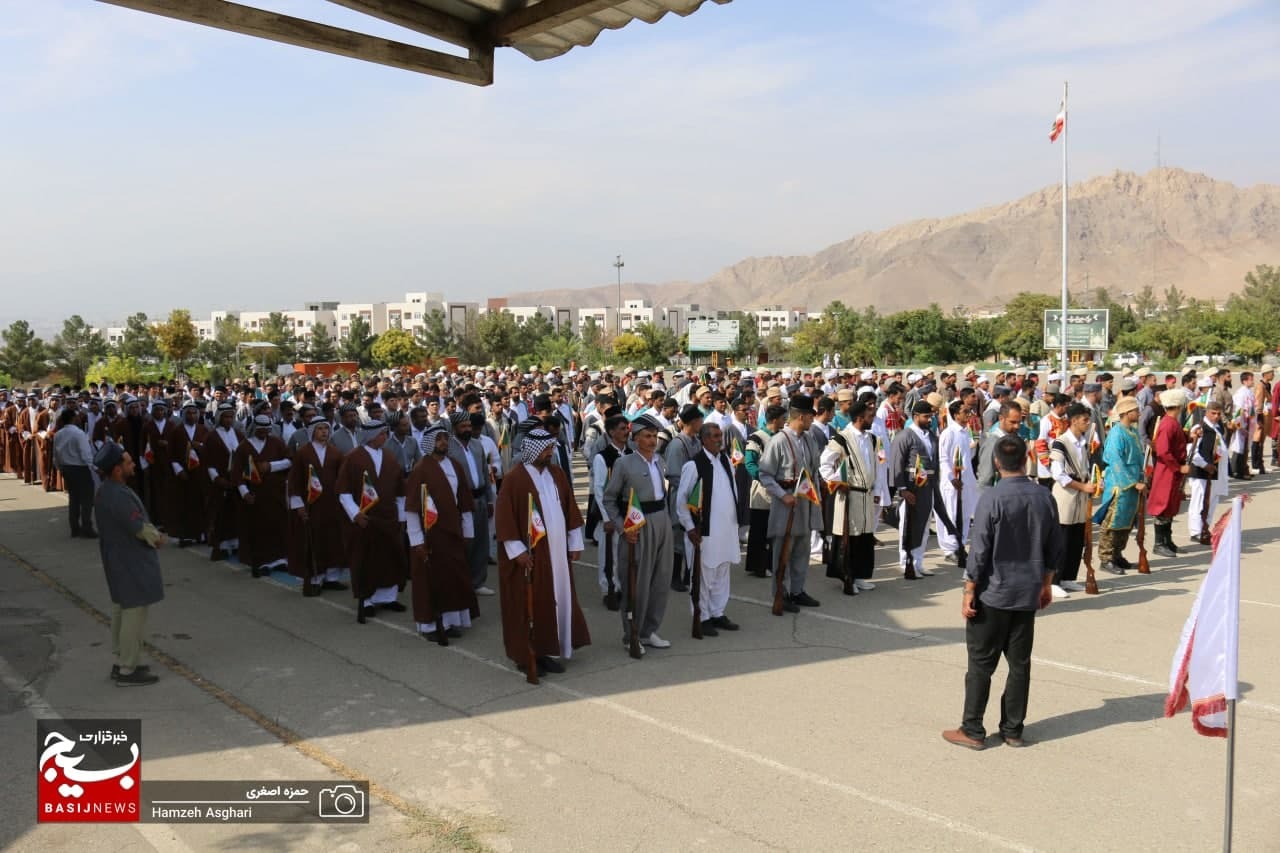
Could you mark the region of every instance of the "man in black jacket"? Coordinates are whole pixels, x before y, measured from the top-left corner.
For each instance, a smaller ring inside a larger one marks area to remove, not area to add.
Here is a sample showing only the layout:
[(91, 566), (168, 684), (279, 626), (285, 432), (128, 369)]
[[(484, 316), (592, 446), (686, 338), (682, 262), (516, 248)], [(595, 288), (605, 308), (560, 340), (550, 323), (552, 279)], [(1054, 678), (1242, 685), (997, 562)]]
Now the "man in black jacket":
[(1006, 746), (1022, 746), (1036, 613), (1052, 602), (1051, 584), (1063, 554), (1063, 540), (1056, 503), (1049, 492), (1025, 476), (1027, 453), (1025, 442), (1014, 434), (997, 439), (994, 456), (1002, 480), (994, 487), (983, 491), (975, 511), (971, 529), (972, 551), (966, 572), (961, 614), (966, 620), (967, 667), (963, 721), (959, 728), (942, 732), (945, 741), (976, 750), (985, 747), (984, 714), (989, 696), (991, 677), (1003, 653), (1010, 671), (1001, 701), (1000, 733)]

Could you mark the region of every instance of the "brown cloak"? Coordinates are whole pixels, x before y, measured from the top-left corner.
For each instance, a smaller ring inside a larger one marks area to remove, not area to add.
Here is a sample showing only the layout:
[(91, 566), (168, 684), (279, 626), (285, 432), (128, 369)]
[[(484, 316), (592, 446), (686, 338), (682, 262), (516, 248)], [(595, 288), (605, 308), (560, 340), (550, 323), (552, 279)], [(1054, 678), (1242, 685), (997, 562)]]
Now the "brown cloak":
[(408, 575), (406, 558), (403, 549), (403, 531), (399, 520), (396, 498), (402, 496), (404, 481), (403, 472), (394, 455), (384, 449), (380, 474), (375, 471), (373, 461), (366, 448), (357, 446), (344, 458), (338, 477), (338, 495), (349, 494), (359, 508), (365, 473), (373, 480), (379, 501), (365, 513), (369, 525), (362, 529), (349, 519), (345, 511), (341, 512), (341, 526), (344, 545), (351, 574), (353, 595), (361, 601), (371, 596), (377, 589), (394, 586), (403, 589)]
[[(171, 536), (185, 540), (197, 540), (207, 529), (206, 506), (210, 484), (207, 474), (200, 460), (205, 442), (211, 437), (209, 431), (204, 424), (195, 424), (193, 436), (188, 437), (185, 424), (178, 422), (170, 425), (166, 435), (169, 459), (182, 467), (182, 474), (172, 476), (167, 502), (165, 506), (167, 531)], [(197, 463), (193, 469), (189, 462), (189, 454), (193, 448), (197, 456)], [(171, 464), (169, 470), (172, 475)]]
[[(410, 562), (414, 621), (420, 623), (438, 622), (439, 613), (468, 610), (472, 618), (479, 617), (478, 601), (471, 584), (466, 541), (462, 534), (462, 514), (473, 511), (473, 499), (467, 478), (458, 464), (447, 456), (443, 463), (428, 455), (418, 463), (410, 474), (405, 485), (406, 515), (413, 514), (421, 520), (422, 503), (421, 492), (424, 484), (434, 502), (438, 517), (433, 527), (424, 531), (425, 554), (418, 549), (410, 549)], [(442, 469), (444, 463), (452, 466), (459, 485), (457, 499)]]
[(253, 568), (265, 566), (287, 558), (287, 504), (285, 495), (287, 471), (259, 473), (260, 482), (254, 483), (244, 470), (250, 462), (255, 469), (261, 463), (269, 463), (288, 459), (287, 450), (279, 438), (269, 435), (265, 438), (262, 453), (257, 452), (247, 437), (240, 442), (231, 461), (231, 483), (237, 491), (243, 484), (254, 498), (253, 504), (243, 499), (240, 503), (240, 547), (238, 560), (244, 565)]
[[(517, 663), (524, 663), (528, 658), (529, 631), (526, 610), (526, 575), (506, 554), (503, 542), (514, 540), (528, 543), (528, 517), (529, 495), (537, 496), (538, 492), (524, 465), (514, 467), (505, 477), (496, 501), (494, 516), (498, 546), (498, 564), (504, 645), (507, 656)], [(562, 654), (560, 646), (549, 538), (544, 538), (533, 550), (534, 619), (534, 649), (537, 656), (556, 656)], [(583, 519), (565, 474), (556, 465), (549, 467), (556, 484), (567, 531), (583, 526)], [(572, 598), (572, 647), (576, 649), (590, 644), (589, 630), (577, 600), (570, 563), (569, 581)], [(549, 507), (539, 506), (543, 513), (551, 511)]]
[[(206, 518), (208, 529), (207, 535), (210, 546), (216, 549), (223, 542), (237, 539), (239, 534), (239, 509), (241, 501), (238, 491), (232, 487), (231, 470), (231, 455), (216, 428), (210, 430), (200, 454), (203, 468), (199, 474), (209, 483), (206, 494), (207, 498)], [(209, 471), (216, 471), (218, 480), (209, 480)]]
[[(326, 447), (324, 461), (322, 465), (312, 442), (307, 442), (296, 450), (288, 478), (289, 494), (302, 500), (307, 511), (308, 522), (301, 522), (296, 511), (289, 512), (289, 572), (300, 579), (324, 573), (328, 569), (346, 565), (346, 556), (342, 541), (341, 522), (346, 517), (339, 503), (338, 480), (344, 456), (333, 444)], [(313, 467), (317, 470), (323, 491), (313, 503), (307, 505), (309, 470)]]

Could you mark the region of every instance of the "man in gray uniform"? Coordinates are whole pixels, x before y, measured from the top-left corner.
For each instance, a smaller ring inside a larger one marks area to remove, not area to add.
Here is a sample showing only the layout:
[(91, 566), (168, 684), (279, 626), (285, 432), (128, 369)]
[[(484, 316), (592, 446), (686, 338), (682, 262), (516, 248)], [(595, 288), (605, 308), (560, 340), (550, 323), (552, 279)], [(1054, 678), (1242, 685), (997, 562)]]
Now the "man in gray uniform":
[(468, 483), (459, 485), (470, 489), (473, 501), (474, 536), (467, 544), (467, 554), (474, 591), (478, 596), (491, 596), (496, 593), (486, 585), (490, 553), (490, 527), (493, 501), (495, 496), (488, 475), (488, 466), (483, 443), (473, 439), (473, 428), (469, 413), (456, 411), (450, 415), (452, 434), (449, 444), (448, 456), (456, 462), (467, 475)]
[(134, 472), (134, 460), (118, 443), (107, 441), (94, 457), (94, 465), (104, 479), (95, 499), (95, 511), (99, 529), (99, 549), (113, 606), (111, 630), (112, 649), (116, 662), (111, 671), (111, 677), (118, 686), (139, 686), (155, 683), (158, 679), (147, 666), (139, 664), (145, 633), (148, 607), (161, 601), (165, 597), (156, 549), (165, 542), (165, 537), (151, 524), (143, 502), (127, 484)]
[[(768, 526), (774, 562), (775, 583), (787, 583), (783, 605), (785, 612), (798, 612), (800, 606), (817, 607), (820, 603), (804, 590), (810, 556), (809, 542), (811, 531), (823, 530), (822, 506), (795, 494), (796, 485), (805, 475), (815, 486), (820, 481), (819, 460), (812, 441), (806, 435), (812, 424), (815, 413), (812, 399), (804, 394), (791, 397), (787, 424), (782, 430), (771, 437), (759, 462), (759, 481), (771, 497)], [(779, 565), (786, 536), (789, 516), (791, 519), (788, 561), (785, 566)], [(779, 577), (779, 571), (785, 571), (785, 577)]]
[(329, 443), (342, 452), (343, 456), (350, 454), (360, 443), (358, 432), (360, 424), (360, 418), (358, 409), (353, 403), (346, 403), (339, 410), (340, 425), (334, 429)]
[(923, 558), (927, 543), (929, 520), (936, 508), (935, 503), (938, 468), (937, 439), (928, 429), (935, 410), (927, 401), (920, 401), (911, 409), (912, 423), (895, 437), (890, 452), (889, 468), (891, 483), (902, 496), (904, 502), (900, 510), (899, 534), (900, 540), (899, 557), (907, 581), (935, 574), (924, 567)]
[[(626, 615), (631, 612), (639, 624), (639, 635), (643, 646), (666, 648), (672, 644), (655, 633), (662, 623), (668, 596), (667, 567), (671, 565), (673, 550), (673, 525), (667, 510), (667, 471), (656, 451), (657, 437), (660, 426), (651, 416), (642, 415), (632, 423), (632, 438), (637, 452), (617, 458), (604, 493), (604, 501), (601, 510), (606, 532), (622, 533), (624, 540), (620, 548), (619, 568), (623, 601), (621, 609), (624, 648), (629, 645), (631, 624)], [(647, 522), (637, 530), (625, 532), (623, 526), (632, 489)], [(636, 573), (636, 597), (634, 603), (629, 600), (629, 578), (632, 571)], [(634, 566), (628, 555), (634, 550)]]

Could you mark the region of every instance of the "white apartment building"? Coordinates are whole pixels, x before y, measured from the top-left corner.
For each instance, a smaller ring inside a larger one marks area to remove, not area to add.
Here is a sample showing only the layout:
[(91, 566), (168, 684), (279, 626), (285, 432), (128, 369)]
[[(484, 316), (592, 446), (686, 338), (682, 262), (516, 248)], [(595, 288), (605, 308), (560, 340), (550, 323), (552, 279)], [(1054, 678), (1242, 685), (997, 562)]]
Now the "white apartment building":
[(787, 310), (775, 305), (763, 309), (752, 311), (757, 318), (759, 333), (762, 338), (777, 330), (785, 331), (795, 329), (807, 320), (807, 310), (803, 308), (794, 308)]
[(581, 335), (589, 318), (594, 320), (594, 324), (599, 331), (603, 332), (617, 329), (617, 312), (615, 308), (578, 308), (574, 310), (576, 314), (576, 325), (577, 333)]
[(536, 315), (541, 314), (554, 325), (556, 316), (554, 307), (549, 306), (505, 306), (498, 310), (512, 316), (518, 326), (523, 326)]
[(655, 322), (655, 310), (649, 300), (625, 300), (623, 305), (618, 324), (619, 329), (624, 332), (629, 331), (642, 324)]

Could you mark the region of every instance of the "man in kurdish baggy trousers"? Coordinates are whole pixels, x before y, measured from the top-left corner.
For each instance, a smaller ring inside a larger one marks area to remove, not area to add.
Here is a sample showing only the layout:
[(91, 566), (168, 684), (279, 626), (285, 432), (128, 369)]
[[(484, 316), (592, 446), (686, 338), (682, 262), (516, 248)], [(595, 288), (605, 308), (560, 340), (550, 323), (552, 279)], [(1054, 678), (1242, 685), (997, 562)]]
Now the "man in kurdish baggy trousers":
[(1030, 670), (1036, 613), (1052, 601), (1051, 585), (1062, 556), (1063, 542), (1057, 507), (1050, 492), (1025, 476), (1027, 453), (1025, 441), (1015, 435), (998, 438), (994, 458), (1002, 480), (994, 487), (984, 491), (975, 510), (971, 532), (973, 548), (965, 578), (961, 612), (966, 620), (967, 672), (962, 726), (941, 733), (949, 743), (977, 750), (985, 747), (984, 718), (992, 676), (1002, 654), (1010, 670), (1001, 700), (1000, 733), (1006, 746), (1022, 746), (1030, 679)]
[(151, 523), (141, 498), (127, 485), (133, 476), (135, 466), (132, 458), (117, 442), (106, 442), (94, 457), (94, 464), (104, 478), (95, 500), (95, 512), (99, 527), (99, 544), (103, 566), (113, 605), (111, 632), (112, 648), (116, 661), (110, 675), (118, 686), (137, 686), (155, 683), (158, 679), (146, 666), (139, 664), (149, 606), (162, 601), (164, 594), (157, 550), (166, 539)]

